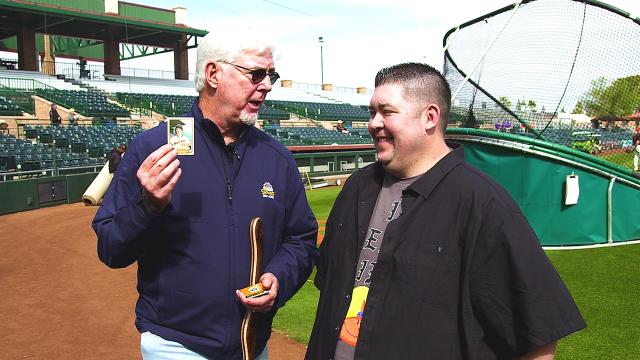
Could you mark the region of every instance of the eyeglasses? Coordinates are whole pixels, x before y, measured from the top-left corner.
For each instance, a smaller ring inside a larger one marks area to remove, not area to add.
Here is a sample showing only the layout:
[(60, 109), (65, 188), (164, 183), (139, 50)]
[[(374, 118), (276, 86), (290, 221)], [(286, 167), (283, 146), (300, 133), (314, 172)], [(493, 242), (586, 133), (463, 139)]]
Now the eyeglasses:
[(268, 72), (267, 69), (262, 68), (254, 69), (250, 69), (233, 63), (223, 62), (224, 63), (231, 65), (237, 68), (237, 69), (241, 69), (246, 71), (251, 75), (251, 79), (252, 83), (257, 84), (263, 81), (266, 76), (269, 76), (270, 82), (273, 85), (281, 77), (278, 73), (274, 71)]

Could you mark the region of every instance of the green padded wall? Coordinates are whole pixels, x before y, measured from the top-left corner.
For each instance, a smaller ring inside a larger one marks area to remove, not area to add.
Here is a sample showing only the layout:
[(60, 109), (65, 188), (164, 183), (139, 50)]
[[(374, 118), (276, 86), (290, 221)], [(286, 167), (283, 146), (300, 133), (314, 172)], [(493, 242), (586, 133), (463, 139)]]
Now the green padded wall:
[[(601, 244), (607, 242), (607, 195), (609, 179), (547, 158), (543, 158), (497, 146), (468, 142), (464, 142), (467, 161), (477, 167), (500, 183), (511, 194), (538, 235), (543, 246), (556, 246)], [(632, 240), (640, 237), (640, 227), (637, 220), (630, 216), (640, 202), (640, 191), (621, 183), (613, 183), (613, 240)], [(578, 204), (574, 205), (564, 205), (564, 197), (566, 177), (572, 173), (579, 177), (580, 194)]]
[[(83, 173), (70, 175), (53, 177), (47, 177), (31, 179), (0, 182), (0, 215), (39, 208), (47, 206), (53, 206), (68, 203), (81, 202), (83, 194), (98, 173)], [(41, 198), (38, 191), (42, 191), (45, 196)], [(51, 192), (57, 193), (57, 197), (50, 196)]]
[(638, 210), (640, 207), (640, 191), (616, 183), (613, 188), (613, 196), (612, 203), (613, 207), (614, 219), (612, 226), (612, 238), (614, 242), (623, 241), (630, 239), (637, 239), (640, 232), (640, 220), (638, 216)]
[(93, 180), (94, 180), (98, 173), (94, 172), (92, 173), (86, 173), (70, 175), (66, 176), (67, 182), (68, 203), (78, 202), (82, 201), (82, 196)]
[(27, 180), (20, 180), (4, 182), (0, 182), (0, 215), (10, 213), (38, 208), (38, 181), (35, 179), (29, 179)]

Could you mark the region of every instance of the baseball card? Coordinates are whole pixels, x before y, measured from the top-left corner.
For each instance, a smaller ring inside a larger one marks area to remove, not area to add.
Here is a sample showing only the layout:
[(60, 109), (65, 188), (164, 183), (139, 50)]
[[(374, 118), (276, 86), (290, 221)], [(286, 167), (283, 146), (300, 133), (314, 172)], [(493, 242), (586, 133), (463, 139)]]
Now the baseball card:
[(195, 146), (194, 145), (194, 138), (195, 133), (194, 120), (193, 118), (167, 118), (167, 142), (177, 150), (178, 155), (194, 155)]
[(245, 296), (247, 298), (253, 298), (258, 297), (269, 294), (269, 291), (264, 289), (261, 283), (258, 283), (251, 286), (241, 289), (240, 290)]

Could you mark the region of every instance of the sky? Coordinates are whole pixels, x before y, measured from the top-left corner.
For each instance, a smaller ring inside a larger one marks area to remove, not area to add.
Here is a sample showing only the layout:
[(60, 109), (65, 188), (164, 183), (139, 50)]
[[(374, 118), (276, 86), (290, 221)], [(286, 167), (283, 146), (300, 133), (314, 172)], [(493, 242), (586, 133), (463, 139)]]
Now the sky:
[[(443, 37), (450, 29), (485, 14), (513, 4), (513, 0), (450, 0), (436, 1), (402, 0), (245, 0), (239, 1), (217, 0), (131, 0), (131, 2), (167, 9), (182, 7), (187, 8), (187, 25), (194, 28), (213, 31), (217, 28), (237, 24), (255, 29), (275, 40), (276, 48), (276, 67), (282, 79), (292, 80), (296, 83), (319, 84), (323, 82), (339, 87), (364, 87), (373, 88), (374, 76), (381, 68), (399, 63), (412, 61), (428, 63), (441, 71), (443, 66)], [(173, 71), (173, 52), (124, 61), (120, 64), (124, 68), (134, 68)], [(636, 16), (640, 18), (640, 0), (600, 0)], [(189, 72), (194, 73), (196, 56), (195, 48), (189, 51)], [(12, 57), (16, 54), (0, 53), (0, 57)], [(320, 36), (324, 39), (322, 45), (318, 40)]]
[[(323, 0), (303, 1), (281, 0), (208, 1), (186, 0), (145, 0), (146, 5), (164, 8), (187, 7), (187, 26), (211, 31), (220, 26), (240, 23), (263, 32), (276, 40), (276, 67), (282, 78), (301, 83), (320, 84), (321, 79), (336, 86), (353, 87), (364, 86), (372, 88), (374, 75), (383, 67), (407, 61), (426, 62), (441, 70), (443, 65), (442, 39), (447, 31), (465, 22), (513, 3), (507, 0), (456, 0), (434, 1), (390, 0)], [(147, 68), (165, 70), (173, 70), (173, 57), (171, 53), (155, 56), (153, 61), (147, 58), (129, 60), (122, 63), (122, 67)], [(640, 18), (640, 0), (603, 0), (609, 4)], [(193, 73), (195, 66), (195, 50), (189, 52), (189, 71)], [(321, 52), (320, 35), (324, 40)]]

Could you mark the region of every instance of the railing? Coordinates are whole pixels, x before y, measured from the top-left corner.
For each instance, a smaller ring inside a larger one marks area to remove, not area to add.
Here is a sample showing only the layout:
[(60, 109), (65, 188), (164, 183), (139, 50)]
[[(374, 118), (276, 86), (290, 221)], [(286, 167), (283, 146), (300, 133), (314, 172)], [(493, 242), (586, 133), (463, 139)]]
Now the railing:
[(57, 89), (53, 87), (38, 81), (29, 79), (13, 78), (0, 77), (0, 85), (15, 90), (24, 90), (32, 92), (41, 97), (67, 108), (74, 108), (77, 112), (86, 116), (117, 117), (125, 117), (130, 115), (124, 115), (124, 108), (121, 112), (116, 109), (99, 110), (91, 109), (89, 104), (83, 102), (77, 99), (76, 95), (64, 90)]
[[(293, 82), (293, 87), (299, 89), (305, 90), (320, 91), (322, 90), (322, 84), (313, 84), (307, 83)], [(348, 93), (352, 93), (357, 94), (358, 88), (338, 86), (333, 85), (332, 88), (332, 92)]]
[[(36, 126), (40, 125), (49, 127), (52, 126), (50, 119), (46, 118), (31, 118), (27, 119), (15, 119), (16, 124), (15, 135), (16, 138), (21, 139), (25, 138), (26, 136), (25, 126)], [(72, 126), (82, 127), (105, 126), (105, 121), (95, 120), (89, 117), (77, 119), (76, 125), (69, 125), (63, 118), (63, 124), (59, 125), (60, 128)], [(128, 119), (124, 125), (129, 126), (136, 126), (137, 122), (129, 120)], [(118, 121), (118, 125), (120, 125), (120, 121)]]
[(34, 101), (31, 97), (32, 92), (28, 91), (22, 92), (17, 91), (7, 87), (0, 85), (0, 95), (10, 100), (14, 104), (20, 107), (24, 111), (29, 113), (33, 113), (35, 108)]
[[(53, 62), (39, 60), (39, 69), (42, 69), (42, 72), (54, 76), (59, 75), (63, 75), (67, 78), (77, 79), (98, 80), (105, 80), (104, 64), (84, 64), (82, 65), (78, 62), (57, 61)], [(122, 76), (150, 78), (165, 79), (175, 79), (175, 71), (147, 69), (139, 68), (121, 67), (120, 71)], [(189, 79), (194, 80), (194, 73), (189, 73)], [(108, 79), (109, 74), (106, 75)]]
[(301, 173), (307, 173), (311, 176), (326, 176), (333, 175), (348, 174), (371, 163), (376, 161), (376, 157), (375, 150), (362, 150), (360, 151), (326, 152), (304, 153), (299, 153), (293, 154), (295, 160), (298, 168)]
[[(42, 97), (48, 98), (48, 100), (54, 100), (43, 95), (42, 92), (53, 92), (58, 90), (50, 86), (35, 80), (18, 78), (14, 78), (0, 77), (0, 87), (7, 88), (17, 92), (26, 92), (36, 94)], [(75, 105), (60, 101), (57, 103), (65, 107), (72, 107)], [(76, 106), (81, 112), (80, 107)], [(32, 113), (34, 110), (32, 107)]]
[(153, 113), (152, 107), (152, 102), (150, 98), (142, 94), (126, 93), (117, 93), (117, 98), (118, 102), (129, 109), (134, 113), (144, 116), (152, 117)]
[[(123, 67), (121, 70), (121, 76), (140, 77), (150, 78), (167, 79), (175, 79), (175, 72), (173, 71), (158, 70), (137, 68), (133, 68)], [(188, 80), (194, 80), (194, 73), (188, 73)]]
[(24, 90), (28, 91), (33, 92), (37, 89), (55, 89), (50, 86), (35, 80), (29, 79), (20, 78), (0, 77), (0, 85), (15, 90)]
[[(44, 73), (54, 76), (59, 75), (63, 75), (67, 78), (77, 79), (100, 80), (105, 80), (104, 64), (87, 64), (81, 66), (79, 62), (59, 61), (54, 62), (38, 60), (38, 67)], [(164, 79), (175, 79), (175, 72), (173, 71), (126, 67), (120, 67), (121, 76)], [(298, 89), (316, 91), (322, 91), (322, 85), (309, 83), (293, 82), (293, 87)], [(0, 69), (19, 70), (18, 63), (16, 59), (0, 59)], [(334, 84), (331, 91), (341, 93), (358, 93), (358, 88), (353, 87), (335, 86)], [(189, 80), (195, 80), (195, 73), (191, 72), (187, 75)]]
[(289, 104), (285, 104), (273, 101), (269, 102), (273, 107), (273, 108), (287, 112), (292, 113), (299, 117), (312, 122), (316, 127), (323, 127), (317, 115), (313, 114), (309, 114), (308, 110), (305, 108), (299, 107)]
[(37, 177), (49, 177), (63, 175), (75, 174), (89, 172), (98, 172), (102, 169), (104, 165), (86, 165), (88, 166), (68, 167), (63, 167), (42, 169), (36, 170), (5, 172), (0, 172), (0, 181), (6, 182), (7, 181), (25, 179)]

